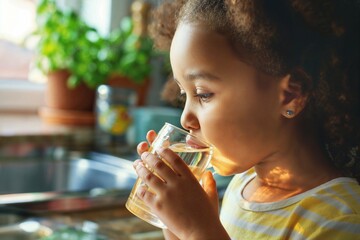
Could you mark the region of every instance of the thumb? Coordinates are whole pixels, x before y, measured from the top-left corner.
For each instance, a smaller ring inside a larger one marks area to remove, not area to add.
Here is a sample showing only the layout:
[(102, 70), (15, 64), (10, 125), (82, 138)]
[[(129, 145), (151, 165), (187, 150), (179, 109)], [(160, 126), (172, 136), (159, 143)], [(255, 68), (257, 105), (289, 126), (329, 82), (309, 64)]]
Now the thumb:
[(216, 186), (216, 182), (211, 172), (210, 171), (207, 171), (203, 174), (202, 179), (202, 185), (204, 190), (207, 194), (211, 201), (216, 211), (220, 210), (219, 209), (218, 194)]

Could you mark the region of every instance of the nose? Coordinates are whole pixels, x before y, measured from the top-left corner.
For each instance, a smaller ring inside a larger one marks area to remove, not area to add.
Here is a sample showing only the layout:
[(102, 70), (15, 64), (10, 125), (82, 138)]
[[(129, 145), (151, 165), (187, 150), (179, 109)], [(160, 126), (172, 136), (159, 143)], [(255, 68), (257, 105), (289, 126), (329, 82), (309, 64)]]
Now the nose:
[(189, 105), (190, 104), (185, 104), (185, 106), (181, 116), (181, 124), (184, 129), (191, 131), (198, 130), (200, 127), (198, 119), (196, 115), (193, 111)]

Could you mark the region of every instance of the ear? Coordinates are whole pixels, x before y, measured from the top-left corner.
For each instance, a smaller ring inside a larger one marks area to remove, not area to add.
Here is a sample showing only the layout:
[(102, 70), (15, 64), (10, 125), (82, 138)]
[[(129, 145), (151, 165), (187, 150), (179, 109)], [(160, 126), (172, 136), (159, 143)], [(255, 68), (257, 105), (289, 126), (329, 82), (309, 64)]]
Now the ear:
[(308, 97), (303, 88), (302, 84), (296, 79), (294, 74), (289, 74), (281, 79), (280, 84), (280, 92), (281, 114), (287, 118), (293, 118), (299, 114), (305, 108)]

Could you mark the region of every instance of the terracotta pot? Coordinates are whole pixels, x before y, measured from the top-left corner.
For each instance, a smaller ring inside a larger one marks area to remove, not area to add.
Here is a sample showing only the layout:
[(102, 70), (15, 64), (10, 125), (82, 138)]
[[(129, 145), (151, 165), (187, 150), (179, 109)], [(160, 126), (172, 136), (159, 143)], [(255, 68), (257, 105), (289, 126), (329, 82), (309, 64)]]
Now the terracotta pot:
[(84, 83), (74, 89), (70, 89), (67, 85), (67, 82), (70, 75), (68, 71), (64, 70), (61, 70), (48, 74), (48, 78), (47, 87), (45, 95), (45, 102), (46, 106), (39, 109), (39, 114), (45, 122), (52, 124), (85, 126), (94, 126), (95, 122), (95, 113), (94, 108), (95, 102), (96, 90), (88, 88)]
[(46, 90), (45, 101), (48, 108), (55, 109), (67, 110), (86, 111), (94, 111), (95, 97), (96, 90), (88, 88), (85, 84), (80, 84), (77, 88), (71, 89), (67, 86), (67, 82), (70, 75), (68, 71), (64, 70), (60, 70), (48, 74), (47, 91)]
[(125, 77), (115, 74), (113, 74), (109, 79), (107, 84), (111, 86), (118, 87), (129, 88), (135, 90), (137, 94), (137, 106), (141, 106), (145, 105), (147, 96), (149, 90), (150, 84), (150, 79), (147, 78), (143, 83), (139, 84), (135, 83), (129, 79)]

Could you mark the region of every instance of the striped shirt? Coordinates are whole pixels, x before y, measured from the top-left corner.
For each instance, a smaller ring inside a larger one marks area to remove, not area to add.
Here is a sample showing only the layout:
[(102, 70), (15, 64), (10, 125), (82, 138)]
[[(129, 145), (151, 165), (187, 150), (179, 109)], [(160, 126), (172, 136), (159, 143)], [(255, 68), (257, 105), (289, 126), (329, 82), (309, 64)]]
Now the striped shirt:
[(329, 239), (352, 240), (360, 239), (360, 187), (355, 179), (342, 177), (334, 179), (315, 188), (284, 200), (268, 203), (258, 203), (246, 201), (241, 194), (246, 184), (256, 176), (255, 172), (251, 170), (250, 171), (240, 174), (234, 176), (229, 185), (225, 193), (220, 216), (221, 220), (231, 239), (249, 239), (253, 240), (264, 239)]

